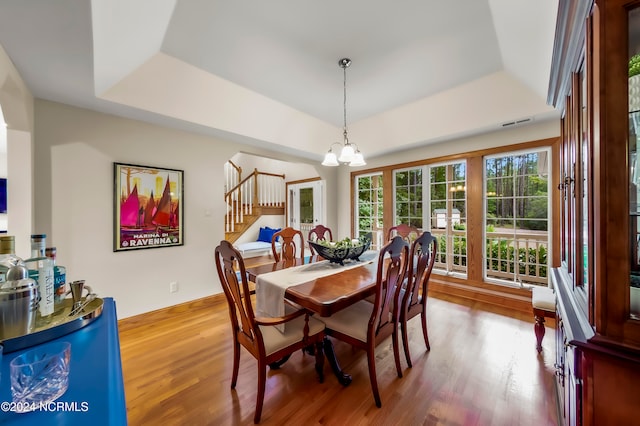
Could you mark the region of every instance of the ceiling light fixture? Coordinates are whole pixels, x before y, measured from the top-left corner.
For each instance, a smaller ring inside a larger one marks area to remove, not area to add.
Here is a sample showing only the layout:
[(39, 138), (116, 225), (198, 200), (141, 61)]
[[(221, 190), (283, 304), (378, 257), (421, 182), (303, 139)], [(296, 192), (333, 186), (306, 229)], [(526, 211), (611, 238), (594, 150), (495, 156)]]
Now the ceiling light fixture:
[[(328, 166), (337, 166), (341, 163), (349, 164), (349, 166), (361, 166), (366, 165), (363, 155), (359, 150), (357, 145), (349, 142), (347, 130), (346, 109), (346, 68), (351, 65), (351, 60), (347, 58), (342, 58), (338, 63), (343, 70), (343, 84), (344, 102), (343, 101), (344, 110), (343, 144), (336, 142), (332, 144), (321, 165)], [(339, 158), (333, 150), (334, 145), (342, 146)]]

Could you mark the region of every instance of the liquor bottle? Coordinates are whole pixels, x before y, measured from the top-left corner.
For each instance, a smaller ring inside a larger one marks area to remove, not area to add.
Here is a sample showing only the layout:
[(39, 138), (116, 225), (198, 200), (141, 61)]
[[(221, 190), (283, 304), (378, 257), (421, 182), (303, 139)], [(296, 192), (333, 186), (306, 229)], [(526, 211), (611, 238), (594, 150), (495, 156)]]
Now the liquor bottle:
[[(2, 235), (4, 236), (0, 236), (0, 261), (10, 257), (15, 257), (15, 240), (14, 236)], [(6, 281), (6, 273), (9, 267), (0, 263), (0, 285)]]
[(37, 282), (40, 296), (39, 309), (40, 316), (45, 322), (49, 322), (54, 312), (54, 277), (53, 264), (52, 260), (45, 255), (46, 241), (46, 234), (35, 234), (31, 236), (31, 258), (27, 259), (25, 262), (29, 271), (29, 277), (33, 279)]
[(66, 267), (61, 265), (57, 265), (57, 251), (56, 247), (47, 247), (45, 250), (45, 255), (52, 260), (53, 264), (54, 272), (54, 298), (55, 310), (58, 311), (62, 306), (63, 300), (65, 296), (66, 292)]

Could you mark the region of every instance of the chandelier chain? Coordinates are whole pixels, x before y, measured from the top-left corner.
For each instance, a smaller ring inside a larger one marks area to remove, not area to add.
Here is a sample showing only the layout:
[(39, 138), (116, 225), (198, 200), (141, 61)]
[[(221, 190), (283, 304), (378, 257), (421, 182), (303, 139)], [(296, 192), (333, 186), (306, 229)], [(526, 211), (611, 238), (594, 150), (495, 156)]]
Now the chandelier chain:
[(347, 109), (346, 102), (346, 70), (347, 66), (343, 65), (343, 100), (344, 122), (344, 137), (346, 141), (347, 139), (347, 118), (346, 114)]
[(346, 72), (346, 68), (350, 66), (351, 60), (347, 58), (343, 58), (338, 61), (339, 66), (343, 69), (343, 142), (339, 158), (333, 150), (333, 145), (339, 145), (340, 143), (336, 142), (330, 146), (329, 150), (326, 155), (322, 165), (329, 166), (338, 166), (342, 163), (351, 166), (362, 166), (366, 165), (362, 154), (359, 150), (356, 144), (350, 143), (348, 139), (347, 126), (347, 105)]

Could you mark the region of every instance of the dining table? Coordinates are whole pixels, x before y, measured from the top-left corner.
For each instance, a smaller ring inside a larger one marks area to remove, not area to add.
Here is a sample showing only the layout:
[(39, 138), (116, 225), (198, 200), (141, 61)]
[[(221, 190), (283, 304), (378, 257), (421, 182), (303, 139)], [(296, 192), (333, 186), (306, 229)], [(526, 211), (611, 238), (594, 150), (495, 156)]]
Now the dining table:
[[(280, 316), (284, 314), (284, 305), (285, 299), (321, 317), (327, 317), (344, 308), (375, 294), (376, 286), (378, 251), (371, 250), (362, 254), (358, 260), (349, 260), (341, 264), (330, 262), (317, 255), (286, 261), (280, 261), (246, 268), (247, 278), (256, 283), (256, 309), (260, 315), (273, 316)], [(344, 386), (350, 385), (352, 377), (342, 370), (337, 360), (332, 342), (326, 336), (323, 343), (325, 356), (339, 382)], [(265, 305), (264, 292), (269, 293), (271, 298), (275, 299), (276, 307)]]

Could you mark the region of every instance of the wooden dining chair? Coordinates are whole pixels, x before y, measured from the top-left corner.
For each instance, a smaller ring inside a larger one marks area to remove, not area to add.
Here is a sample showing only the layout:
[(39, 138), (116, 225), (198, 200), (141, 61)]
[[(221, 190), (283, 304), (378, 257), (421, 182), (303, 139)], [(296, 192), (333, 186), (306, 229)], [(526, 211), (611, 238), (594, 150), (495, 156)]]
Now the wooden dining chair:
[[(317, 225), (309, 231), (308, 237), (308, 241), (314, 241), (322, 240), (327, 241), (328, 236), (328, 241), (332, 241), (333, 239), (332, 233), (331, 229), (322, 225)], [(312, 255), (316, 254), (314, 249), (310, 244), (309, 247)]]
[(337, 312), (331, 316), (322, 318), (326, 328), (326, 334), (350, 344), (367, 352), (367, 356), (371, 386), (376, 406), (381, 408), (381, 400), (378, 389), (375, 362), (375, 347), (391, 335), (398, 378), (403, 376), (400, 365), (397, 320), (399, 289), (405, 276), (409, 254), (408, 244), (398, 235), (381, 248), (378, 257), (375, 297), (374, 304), (363, 300)]
[[(287, 261), (292, 261), (298, 258), (304, 260), (304, 238), (301, 231), (291, 227), (287, 227), (273, 234), (272, 241), (272, 251), (275, 262), (279, 262), (280, 260)], [(280, 243), (280, 248), (276, 245), (276, 241)]]
[[(228, 305), (232, 330), (234, 355), (231, 388), (235, 388), (238, 376), (241, 345), (255, 357), (258, 363), (258, 388), (254, 422), (259, 423), (264, 399), (266, 381), (266, 367), (310, 345), (315, 345), (315, 367), (320, 383), (324, 380), (323, 371), (324, 355), (322, 349), (325, 325), (312, 317), (305, 310), (296, 310), (281, 317), (255, 317), (246, 271), (242, 257), (229, 241), (223, 240), (215, 250), (215, 261), (218, 274)], [(284, 332), (279, 331), (274, 325), (287, 323)], [(235, 265), (241, 273), (237, 275)]]
[(401, 223), (397, 225), (390, 228), (387, 235), (387, 241), (390, 241), (394, 236), (398, 235), (402, 237), (406, 241), (410, 244), (414, 240), (420, 235), (419, 229), (413, 226)]
[(429, 232), (423, 232), (411, 245), (408, 266), (407, 278), (405, 285), (400, 294), (400, 304), (399, 327), (401, 331), (405, 355), (408, 366), (412, 367), (411, 359), (409, 350), (407, 330), (407, 324), (408, 320), (420, 314), (421, 318), (423, 335), (427, 350), (430, 350), (427, 328), (426, 308), (428, 291), (428, 284), (435, 260), (436, 256), (438, 243), (436, 238)]

